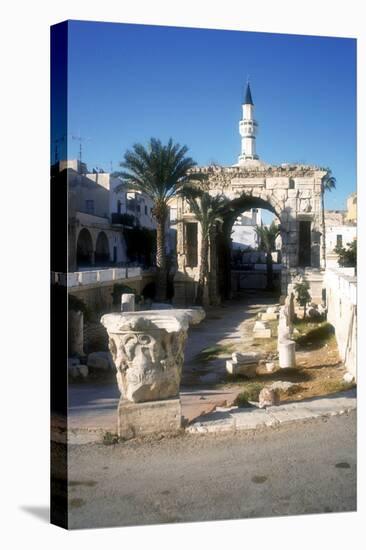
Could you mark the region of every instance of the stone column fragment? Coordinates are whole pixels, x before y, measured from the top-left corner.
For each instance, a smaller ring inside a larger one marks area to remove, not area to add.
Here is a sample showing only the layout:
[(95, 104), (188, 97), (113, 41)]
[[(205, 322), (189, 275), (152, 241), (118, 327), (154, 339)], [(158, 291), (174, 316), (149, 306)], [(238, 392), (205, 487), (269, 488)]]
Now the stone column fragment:
[[(179, 389), (184, 358), (184, 348), (189, 325), (199, 323), (206, 314), (201, 307), (188, 310), (154, 310), (139, 312), (112, 313), (103, 316), (101, 322), (106, 328), (109, 338), (109, 346), (116, 369), (118, 386), (121, 393), (119, 408), (119, 436), (124, 437), (132, 437), (133, 435), (178, 429), (180, 425), (180, 411)], [(158, 400), (162, 406), (155, 405)], [(179, 424), (177, 428), (177, 417), (179, 417)], [(162, 401), (166, 403), (165, 409)]]
[(131, 293), (125, 293), (121, 295), (121, 311), (124, 312), (131, 312), (135, 311), (135, 294)]

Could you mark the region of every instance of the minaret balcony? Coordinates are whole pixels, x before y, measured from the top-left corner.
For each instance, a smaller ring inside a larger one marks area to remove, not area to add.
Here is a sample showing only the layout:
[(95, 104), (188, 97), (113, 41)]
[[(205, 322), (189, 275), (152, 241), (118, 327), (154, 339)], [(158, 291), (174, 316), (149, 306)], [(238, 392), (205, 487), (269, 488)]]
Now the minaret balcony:
[(258, 125), (256, 121), (246, 120), (242, 120), (241, 122), (240, 120), (239, 127), (240, 131), (254, 133), (257, 131)]

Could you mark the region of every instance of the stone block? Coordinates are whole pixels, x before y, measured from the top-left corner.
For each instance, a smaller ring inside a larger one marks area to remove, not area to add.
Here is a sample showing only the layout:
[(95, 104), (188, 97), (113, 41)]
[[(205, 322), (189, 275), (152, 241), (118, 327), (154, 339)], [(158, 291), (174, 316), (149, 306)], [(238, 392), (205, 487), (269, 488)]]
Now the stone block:
[(256, 376), (257, 363), (247, 364), (249, 363), (235, 363), (231, 360), (226, 360), (226, 369), (229, 374), (234, 375), (242, 375), (247, 377), (252, 378)]
[(288, 198), (286, 201), (286, 205), (285, 203), (286, 208), (289, 208), (295, 211), (297, 210), (297, 207), (298, 203), (296, 198)]
[(298, 195), (298, 190), (296, 189), (289, 189), (288, 192), (288, 198), (296, 198)]
[(294, 179), (296, 186), (300, 189), (313, 188), (314, 184), (314, 178), (310, 177), (296, 177)]
[(266, 189), (270, 190), (277, 189), (288, 189), (289, 187), (289, 178), (283, 177), (269, 177), (267, 178), (266, 179)]
[(287, 194), (287, 190), (285, 189), (279, 188), (275, 188), (273, 191), (273, 196), (274, 194), (275, 198), (281, 201), (284, 200), (286, 200), (288, 195)]
[(256, 321), (254, 325), (253, 331), (262, 330), (267, 329), (268, 328), (268, 324), (266, 322), (260, 321)]
[(164, 400), (135, 403), (121, 399), (118, 408), (118, 436), (125, 439), (130, 439), (137, 436), (150, 435), (155, 433), (172, 432), (176, 432), (180, 430), (181, 426), (181, 406), (180, 399), (176, 398)]
[(298, 222), (296, 221), (290, 221), (289, 224), (289, 231), (297, 231), (298, 229)]
[(271, 338), (271, 329), (269, 328), (265, 329), (259, 329), (255, 331), (253, 331), (253, 335), (254, 339), (258, 339), (262, 338), (266, 339), (267, 338)]
[(290, 231), (288, 235), (288, 243), (291, 244), (296, 244), (298, 241), (298, 232), (296, 231)]
[(268, 321), (277, 320), (278, 314), (274, 313), (262, 313), (261, 316), (261, 320), (264, 321)]
[(232, 355), (232, 361), (235, 363), (246, 364), (251, 363), (257, 363), (261, 357), (259, 353), (255, 352), (248, 352), (244, 353), (234, 352)]

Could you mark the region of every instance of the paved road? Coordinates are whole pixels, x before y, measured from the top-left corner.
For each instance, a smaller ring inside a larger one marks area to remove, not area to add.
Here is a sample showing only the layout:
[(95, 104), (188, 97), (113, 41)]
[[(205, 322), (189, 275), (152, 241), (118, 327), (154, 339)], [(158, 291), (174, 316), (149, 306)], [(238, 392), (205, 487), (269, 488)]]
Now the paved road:
[(70, 446), (69, 455), (70, 509), (70, 528), (82, 528), (212, 520), (329, 512), (351, 511), (356, 509), (356, 416), (353, 412), (345, 415), (282, 426), (278, 428), (246, 433), (211, 435), (185, 435), (174, 438), (141, 442), (134, 440), (114, 446), (95, 444)]

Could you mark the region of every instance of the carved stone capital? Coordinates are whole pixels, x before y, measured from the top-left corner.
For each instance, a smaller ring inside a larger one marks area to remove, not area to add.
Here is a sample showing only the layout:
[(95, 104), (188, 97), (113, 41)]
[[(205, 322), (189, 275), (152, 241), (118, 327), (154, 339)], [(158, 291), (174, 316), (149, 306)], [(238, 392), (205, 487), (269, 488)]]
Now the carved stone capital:
[(139, 402), (159, 400), (177, 396), (179, 392), (181, 374), (184, 358), (184, 348), (189, 325), (198, 323), (204, 318), (205, 314), (202, 308), (181, 310), (154, 310), (137, 312), (113, 313), (102, 316), (101, 322), (105, 327), (109, 336), (109, 346), (116, 369), (118, 386), (123, 398), (135, 402)]

